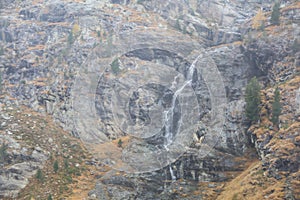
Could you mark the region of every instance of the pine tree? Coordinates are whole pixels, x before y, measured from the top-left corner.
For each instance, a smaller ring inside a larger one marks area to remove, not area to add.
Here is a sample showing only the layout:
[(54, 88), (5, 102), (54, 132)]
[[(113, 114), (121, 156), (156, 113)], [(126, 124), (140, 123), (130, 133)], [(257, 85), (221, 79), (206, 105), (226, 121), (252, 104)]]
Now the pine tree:
[(53, 165), (54, 172), (57, 173), (57, 172), (59, 168), (58, 161), (56, 160)]
[(297, 38), (293, 41), (292, 46), (293, 47), (291, 47), (293, 51), (293, 53), (295, 53), (296, 54), (299, 50), (300, 52), (300, 43), (299, 43)]
[(53, 200), (52, 196), (53, 195), (49, 194), (47, 200)]
[(70, 32), (68, 36), (68, 40), (67, 43), (68, 41), (68, 46), (71, 46), (72, 45), (74, 41), (74, 37), (73, 32)]
[(38, 169), (36, 176), (37, 179), (41, 182), (45, 181), (44, 180), (44, 176), (41, 170), (42, 169)]
[(250, 122), (251, 123), (257, 122), (259, 120), (260, 104), (261, 104), (260, 89), (261, 89), (258, 81), (255, 76), (254, 78), (252, 78), (246, 88), (245, 101), (246, 99), (246, 107), (245, 112), (246, 110), (246, 116)]
[(276, 88), (274, 94), (274, 102), (272, 104), (272, 118), (271, 120), (274, 126), (278, 126), (279, 122), (279, 117), (281, 113), (280, 95), (280, 92), (278, 88)]
[(4, 143), (2, 143), (2, 145), (0, 147), (0, 163), (4, 163), (7, 159), (8, 154), (7, 151), (8, 145)]
[(3, 91), (1, 90), (3, 90), (2, 81), (2, 73), (0, 71), (0, 93), (1, 95)]
[(271, 24), (275, 25), (279, 25), (280, 11), (280, 4), (279, 2), (275, 2), (275, 3), (272, 9), (271, 18)]

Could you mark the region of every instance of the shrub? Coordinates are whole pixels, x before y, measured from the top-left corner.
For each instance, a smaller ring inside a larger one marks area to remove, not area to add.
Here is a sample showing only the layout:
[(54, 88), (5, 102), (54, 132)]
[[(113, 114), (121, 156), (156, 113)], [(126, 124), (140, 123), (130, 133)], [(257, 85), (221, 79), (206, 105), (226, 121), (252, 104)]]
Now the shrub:
[(266, 18), (262, 10), (260, 9), (257, 13), (253, 19), (252, 24), (252, 28), (258, 30), (258, 29), (262, 29), (262, 26), (264, 26), (264, 22), (266, 19)]
[(181, 28), (180, 24), (179, 19), (176, 19), (175, 27), (177, 30), (181, 30)]
[(75, 35), (81, 34), (80, 33), (80, 26), (78, 24), (74, 24), (72, 29), (72, 33)]
[(118, 141), (118, 147), (121, 148), (122, 146), (123, 142), (120, 138)]
[(137, 4), (141, 4), (146, 0), (137, 0)]
[(120, 68), (119, 59), (115, 59), (112, 63), (111, 66), (112, 72), (116, 75), (120, 72)]
[(65, 177), (67, 178), (66, 179), (67, 183), (72, 183), (73, 181), (72, 177), (69, 175)]
[(4, 55), (4, 50), (3, 46), (0, 46), (0, 56), (3, 55)]
[(68, 169), (69, 167), (69, 163), (68, 159), (65, 159), (64, 161), (64, 165), (65, 169)]

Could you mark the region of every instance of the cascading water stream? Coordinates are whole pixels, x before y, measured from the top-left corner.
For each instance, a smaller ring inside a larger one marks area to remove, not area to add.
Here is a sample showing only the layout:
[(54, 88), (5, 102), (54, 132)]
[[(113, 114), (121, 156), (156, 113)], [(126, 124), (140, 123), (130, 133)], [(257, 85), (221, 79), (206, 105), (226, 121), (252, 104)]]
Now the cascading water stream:
[(175, 177), (174, 172), (170, 164), (169, 169), (172, 181), (176, 181), (176, 175)]
[[(171, 145), (173, 141), (174, 134), (173, 125), (174, 111), (176, 103), (176, 100), (178, 96), (186, 86), (191, 84), (195, 67), (196, 64), (201, 55), (201, 53), (193, 62), (190, 66), (188, 70), (188, 72), (186, 80), (180, 88), (175, 91), (173, 96), (172, 99), (171, 107), (166, 111), (164, 111), (164, 117), (165, 131), (165, 135), (164, 146), (167, 151), (169, 151), (169, 145)], [(176, 181), (177, 177), (176, 177), (172, 168), (170, 164), (169, 169), (172, 181)], [(176, 86), (176, 80), (178, 77), (176, 76), (172, 84), (172, 88)], [(180, 129), (180, 125), (182, 124), (179, 124), (177, 131)], [(182, 121), (180, 120), (177, 122), (179, 123)]]
[[(171, 143), (172, 145), (174, 133), (173, 126), (174, 111), (176, 104), (176, 100), (178, 96), (186, 86), (191, 84), (195, 67), (196, 64), (201, 55), (201, 53), (193, 62), (190, 66), (188, 70), (187, 79), (180, 88), (175, 91), (173, 96), (172, 99), (171, 107), (168, 110), (164, 111), (164, 117), (165, 131), (165, 135), (164, 146), (166, 150), (169, 150), (168, 147)], [(176, 84), (176, 80), (178, 77), (176, 76), (172, 84), (173, 87)], [(179, 126), (180, 128), (180, 123)]]

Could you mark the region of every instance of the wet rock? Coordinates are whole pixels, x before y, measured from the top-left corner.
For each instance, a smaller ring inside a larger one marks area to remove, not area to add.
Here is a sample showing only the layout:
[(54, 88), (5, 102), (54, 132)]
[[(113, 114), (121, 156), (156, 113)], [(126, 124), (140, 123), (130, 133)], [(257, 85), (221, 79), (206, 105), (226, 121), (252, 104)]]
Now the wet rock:
[[(128, 103), (121, 101), (122, 97), (129, 96), (128, 111), (131, 121), (139, 129), (145, 124), (153, 123), (160, 133), (148, 139), (148, 146), (141, 143), (124, 148), (135, 153), (139, 151), (146, 154), (155, 147), (163, 148), (165, 131), (161, 127), (162, 116), (156, 115), (150, 120), (151, 109), (164, 109), (170, 106), (174, 93), (164, 85), (174, 82), (170, 75), (181, 74), (180, 78), (186, 78), (194, 57), (193, 52), (203, 48), (212, 47), (204, 50), (212, 59), (222, 76), (228, 102), (225, 112), (226, 119), (217, 138), (209, 137), (208, 130), (198, 131), (196, 140), (197, 145), (192, 144), (171, 166), (161, 166), (157, 171), (127, 178), (119, 176), (113, 176), (100, 181), (90, 196), (99, 199), (120, 199), (124, 198), (157, 199), (180, 198), (178, 192), (168, 188), (164, 182), (172, 181), (172, 176), (192, 181), (223, 181), (227, 179), (224, 172), (239, 169), (233, 157), (237, 155), (242, 155), (246, 152), (248, 143), (243, 122), (244, 98), (244, 89), (251, 76), (264, 76), (271, 82), (283, 82), (295, 75), (296, 71), (293, 65), (289, 65), (290, 43), (284, 38), (270, 38), (271, 40), (255, 40), (245, 44), (227, 44), (236, 41), (241, 41), (243, 32), (247, 32), (249, 28), (239, 26), (255, 14), (257, 6), (269, 10), (273, 2), (268, 0), (260, 1), (151, 1), (140, 1), (120, 0), (111, 0), (112, 5), (105, 1), (88, 0), (84, 2), (53, 1), (42, 4), (23, 1), (3, 0), (1, 6), (8, 8), (16, 7), (17, 12), (12, 12), (12, 18), (0, 19), (0, 41), (5, 47), (5, 51), (0, 60), (0, 65), (7, 93), (20, 102), (42, 112), (46, 112), (50, 114), (75, 136), (96, 143), (118, 138), (126, 135), (124, 129), (129, 125), (114, 119), (119, 116), (127, 116), (119, 109), (117, 113), (112, 108), (112, 103), (120, 107)], [(8, 188), (17, 190), (23, 187), (28, 178), (25, 171), (35, 170), (37, 165), (43, 163), (48, 157), (42, 148), (35, 148), (30, 156), (27, 150), (21, 151), (16, 142), (5, 138), (14, 150), (10, 155), (26, 165), (9, 169), (7, 173), (15, 179), (9, 185), (9, 179), (4, 177), (3, 189), (4, 195)], [(196, 70), (192, 78), (192, 85), (201, 111), (199, 116), (194, 116), (198, 121), (208, 115), (212, 109), (210, 93), (200, 71)], [(259, 143), (255, 137), (252, 138), (262, 159), (268, 156), (270, 152), (266, 145), (273, 139), (271, 135), (266, 134)], [(297, 170), (296, 162), (287, 159), (275, 161), (273, 167), (280, 170)], [(91, 84), (86, 94), (96, 97), (93, 102), (88, 102), (85, 98), (79, 99), (75, 85), (81, 81), (80, 87)], [(293, 23), (299, 19), (299, 11), (290, 8), (282, 14)], [(120, 76), (110, 73), (112, 61), (117, 55), (119, 59)], [(86, 115), (78, 120), (74, 102), (86, 102), (79, 105)], [(86, 74), (91, 73), (89, 67), (98, 69), (92, 72), (97, 83), (90, 84)], [(85, 138), (78, 130), (89, 130), (94, 134), (95, 138)], [(174, 120), (179, 123), (182, 114), (177, 103)], [(214, 141), (213, 150), (200, 142), (207, 140)], [(113, 98), (113, 89), (121, 91), (119, 98)], [(152, 77), (152, 84), (145, 85), (147, 74)], [(107, 160), (107, 164), (116, 164), (112, 158)], [(89, 119), (97, 119), (97, 128)], [(10, 120), (10, 117), (0, 114), (4, 120)], [(143, 163), (147, 166), (149, 158), (144, 158)], [(165, 30), (170, 24), (175, 30)], [(77, 121), (90, 121), (86, 124), (73, 122)], [(174, 123), (173, 130), (179, 129), (178, 124)], [(7, 132), (9, 138), (13, 135), (14, 131)], [(144, 86), (136, 89), (137, 82)], [(266, 169), (271, 164), (265, 160)], [(144, 11), (142, 16), (135, 11)], [(152, 99), (146, 99), (149, 92)], [(101, 74), (99, 68), (105, 68)], [(93, 109), (98, 112), (93, 116)], [(136, 159), (130, 154), (129, 159)], [(283, 65), (275, 65), (282, 61)]]

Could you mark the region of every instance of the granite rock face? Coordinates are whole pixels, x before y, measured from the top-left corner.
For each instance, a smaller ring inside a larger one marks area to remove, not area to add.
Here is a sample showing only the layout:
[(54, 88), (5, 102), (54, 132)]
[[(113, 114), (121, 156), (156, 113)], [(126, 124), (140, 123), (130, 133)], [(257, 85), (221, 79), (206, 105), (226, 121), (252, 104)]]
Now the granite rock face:
[[(45, 163), (49, 156), (48, 151), (38, 146), (31, 149), (18, 140), (23, 140), (21, 135), (16, 136), (16, 133), (20, 132), (21, 126), (20, 121), (16, 122), (13, 115), (9, 112), (12, 107), (7, 107), (9, 108), (4, 110), (1, 106), (1, 130), (4, 130), (0, 136), (1, 152), (0, 177), (0, 197), (2, 198), (6, 197), (17, 198), (18, 192), (22, 189), (28, 184), (31, 177), (36, 174), (37, 170), (42, 167)], [(28, 120), (28, 125), (33, 127), (35, 126), (35, 122)]]
[[(27, 1), (16, 2), (5, 0), (0, 13), (0, 66), (2, 74), (2, 86), (6, 96), (1, 100), (6, 103), (14, 102), (27, 105), (38, 111), (51, 114), (55, 120), (73, 135), (82, 139), (94, 156), (103, 162), (122, 171), (133, 172), (138, 171), (140, 175), (125, 177), (104, 177), (90, 194), (99, 199), (140, 198), (144, 200), (153, 196), (166, 195), (161, 199), (177, 199), (179, 195), (168, 191), (171, 184), (162, 182), (183, 179), (188, 181), (187, 185), (202, 181), (221, 181), (229, 179), (223, 171), (235, 171), (240, 169), (234, 157), (245, 155), (249, 147), (249, 139), (246, 133), (244, 110), (244, 88), (251, 77), (258, 76), (264, 84), (283, 82), (294, 76), (299, 62), (299, 52), (295, 52), (292, 48), (294, 40), (289, 40), (290, 36), (299, 35), (299, 26), (283, 32), (281, 36), (243, 42), (244, 36), (251, 32), (248, 21), (260, 7), (269, 11), (273, 1), (180, 1), (138, 1), (122, 0), (100, 1), (92, 0), (71, 2), (65, 1), (43, 1), (32, 4)], [(164, 124), (165, 114), (173, 105), (174, 111), (170, 128), (175, 134), (171, 138), (175, 145), (168, 147), (168, 126)], [(293, 26), (299, 19), (299, 9), (286, 9), (282, 14)], [(114, 140), (121, 139), (125, 141), (122, 148), (114, 146)], [(23, 165), (23, 169), (30, 176), (34, 173)], [(259, 152), (268, 142), (262, 145), (255, 145)], [(105, 191), (108, 196), (103, 196), (101, 191)], [(110, 152), (101, 152), (102, 148)]]

